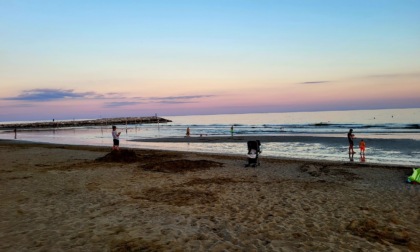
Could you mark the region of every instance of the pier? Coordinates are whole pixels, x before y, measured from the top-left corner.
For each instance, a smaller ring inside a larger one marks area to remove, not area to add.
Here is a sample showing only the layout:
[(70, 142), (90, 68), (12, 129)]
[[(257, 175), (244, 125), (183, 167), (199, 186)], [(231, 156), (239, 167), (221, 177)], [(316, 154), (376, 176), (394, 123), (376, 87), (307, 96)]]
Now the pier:
[(6, 123), (0, 124), (0, 129), (28, 129), (51, 128), (73, 127), (96, 126), (116, 125), (135, 124), (145, 124), (164, 123), (173, 122), (167, 119), (155, 116), (151, 116), (149, 117), (129, 117), (111, 118), (107, 118), (87, 120), (67, 120), (59, 121), (55, 120), (47, 122), (40, 122), (18, 123)]

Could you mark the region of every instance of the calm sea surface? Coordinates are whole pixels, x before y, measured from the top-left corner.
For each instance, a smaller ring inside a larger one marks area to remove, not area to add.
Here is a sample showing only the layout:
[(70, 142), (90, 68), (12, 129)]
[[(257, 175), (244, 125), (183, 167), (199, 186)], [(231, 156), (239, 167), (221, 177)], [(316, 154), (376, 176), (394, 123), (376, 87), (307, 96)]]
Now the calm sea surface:
[[(187, 127), (190, 127), (192, 137), (221, 136), (230, 136), (230, 127), (234, 125), (234, 136), (252, 135), (257, 137), (261, 135), (274, 136), (308, 136), (307, 140), (301, 137), (283, 142), (262, 143), (263, 152), (261, 159), (265, 156), (331, 160), (376, 163), (397, 164), (415, 166), (420, 166), (420, 109), (397, 109), (393, 110), (328, 111), (324, 112), (274, 113), (242, 114), (191, 116), (161, 116), (173, 121), (172, 123), (158, 124), (117, 125), (121, 134), (121, 147), (178, 150), (196, 152), (208, 152), (244, 155), (245, 161), (246, 143), (171, 143), (135, 142), (129, 140), (174, 137), (184, 137)], [(24, 140), (54, 143), (111, 146), (112, 142), (110, 125), (105, 126), (32, 130), (18, 131), (17, 140)], [(356, 153), (352, 158), (348, 156), (348, 146), (346, 135), (350, 128), (354, 129), (356, 137), (356, 145), (361, 138), (367, 142), (366, 158), (362, 159)], [(10, 131), (0, 131), (0, 139), (14, 139), (14, 133)]]

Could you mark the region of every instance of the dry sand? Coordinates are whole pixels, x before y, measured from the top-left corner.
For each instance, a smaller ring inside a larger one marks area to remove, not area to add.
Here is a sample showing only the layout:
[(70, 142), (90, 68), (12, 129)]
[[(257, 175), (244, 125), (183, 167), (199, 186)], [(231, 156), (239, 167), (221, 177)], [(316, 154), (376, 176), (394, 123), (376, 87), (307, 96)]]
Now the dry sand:
[(261, 158), (261, 166), (256, 168), (243, 168), (246, 157), (148, 150), (124, 151), (117, 155), (109, 154), (110, 148), (21, 143), (14, 141), (0, 141), (0, 186), (0, 251), (420, 251), (420, 185), (411, 185), (404, 182), (410, 172), (409, 168), (332, 162), (274, 159)]

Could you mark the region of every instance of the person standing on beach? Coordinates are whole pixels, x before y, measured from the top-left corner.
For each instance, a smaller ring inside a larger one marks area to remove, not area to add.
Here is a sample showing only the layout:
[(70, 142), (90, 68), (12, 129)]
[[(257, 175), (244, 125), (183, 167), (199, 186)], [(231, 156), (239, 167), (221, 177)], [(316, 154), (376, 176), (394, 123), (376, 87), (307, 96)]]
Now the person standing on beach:
[(113, 146), (112, 150), (119, 150), (119, 137), (121, 133), (122, 132), (118, 132), (117, 134), (116, 127), (117, 126), (112, 126), (112, 131), (113, 129), (112, 133), (113, 139)]
[(233, 133), (234, 131), (233, 124), (230, 129), (231, 136), (233, 137)]
[(190, 129), (188, 126), (186, 132), (186, 137), (189, 137), (190, 135)]
[(347, 135), (347, 136), (349, 143), (349, 154), (354, 154), (355, 152), (353, 148), (354, 144), (353, 140), (355, 137), (353, 133), (353, 129), (350, 129)]
[(366, 144), (363, 139), (359, 142), (360, 154), (363, 155), (365, 154), (365, 150)]

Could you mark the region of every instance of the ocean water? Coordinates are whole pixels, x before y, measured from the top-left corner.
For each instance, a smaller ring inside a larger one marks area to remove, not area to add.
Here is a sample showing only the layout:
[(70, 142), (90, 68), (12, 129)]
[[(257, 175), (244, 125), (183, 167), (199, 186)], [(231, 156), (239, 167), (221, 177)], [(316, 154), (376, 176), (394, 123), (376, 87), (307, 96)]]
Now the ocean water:
[[(264, 156), (359, 162), (420, 166), (420, 109), (396, 109), (392, 110), (370, 110), (284, 113), (237, 114), (221, 115), (181, 116), (161, 116), (173, 121), (172, 123), (156, 124), (117, 125), (121, 133), (121, 147), (158, 149), (235, 154), (246, 155), (246, 142), (206, 143), (180, 143), (130, 141), (135, 140), (175, 137), (184, 138), (186, 131), (186, 127), (190, 127), (191, 137), (230, 136), (230, 127), (233, 126), (235, 136), (266, 136), (293, 136), (286, 141), (262, 143), (263, 153), (261, 157), (263, 161)], [(104, 126), (31, 130), (18, 131), (17, 139), (30, 141), (54, 143), (111, 146), (112, 142), (110, 125)], [(352, 157), (348, 155), (348, 146), (346, 135), (351, 127), (356, 137), (355, 146), (361, 138), (366, 141), (367, 145), (366, 155), (363, 159), (358, 153)], [(0, 131), (0, 139), (14, 139), (14, 133), (10, 131)]]

